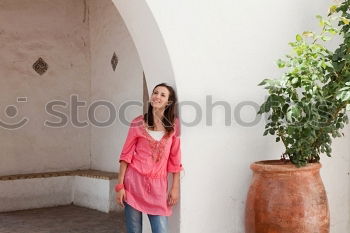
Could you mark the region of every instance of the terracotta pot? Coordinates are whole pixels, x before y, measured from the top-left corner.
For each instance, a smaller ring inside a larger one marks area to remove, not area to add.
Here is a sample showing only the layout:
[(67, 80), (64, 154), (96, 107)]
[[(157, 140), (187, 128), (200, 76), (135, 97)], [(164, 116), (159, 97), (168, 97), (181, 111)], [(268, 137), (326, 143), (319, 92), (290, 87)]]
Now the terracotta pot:
[(293, 164), (280, 161), (261, 161), (252, 164), (250, 168), (254, 171), (252, 183), (249, 190), (246, 205), (245, 228), (247, 233), (329, 233), (329, 213), (327, 197), (319, 172), (321, 165), (320, 163), (309, 164), (305, 167), (297, 168)]

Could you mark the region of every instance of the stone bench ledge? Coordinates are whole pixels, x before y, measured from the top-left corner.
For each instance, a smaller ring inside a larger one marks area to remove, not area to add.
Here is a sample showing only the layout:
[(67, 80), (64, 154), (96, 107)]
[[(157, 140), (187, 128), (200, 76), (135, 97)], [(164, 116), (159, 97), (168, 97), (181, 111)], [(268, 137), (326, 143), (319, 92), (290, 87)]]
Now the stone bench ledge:
[(23, 179), (44, 178), (54, 177), (67, 176), (80, 176), (92, 178), (108, 180), (117, 179), (118, 173), (101, 171), (97, 170), (88, 169), (86, 170), (79, 170), (67, 171), (51, 172), (37, 173), (23, 174), (19, 174), (4, 176), (0, 176), (0, 181), (17, 180)]

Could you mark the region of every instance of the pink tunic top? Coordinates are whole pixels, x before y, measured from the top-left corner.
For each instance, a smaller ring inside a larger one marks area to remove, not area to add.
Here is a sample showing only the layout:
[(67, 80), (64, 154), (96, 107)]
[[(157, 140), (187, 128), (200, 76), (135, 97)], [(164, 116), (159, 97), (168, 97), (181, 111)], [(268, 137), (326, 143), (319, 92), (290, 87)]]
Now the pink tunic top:
[(167, 179), (168, 173), (177, 173), (182, 170), (180, 144), (178, 121), (177, 119), (175, 123), (174, 130), (170, 135), (164, 134), (161, 140), (157, 141), (147, 132), (145, 123), (142, 115), (133, 120), (130, 126), (128, 134), (120, 156), (120, 160), (129, 163), (124, 178), (124, 184), (126, 195), (125, 201), (134, 208), (142, 212), (153, 215), (170, 216), (172, 212), (171, 206), (168, 206), (167, 201), (168, 184)]

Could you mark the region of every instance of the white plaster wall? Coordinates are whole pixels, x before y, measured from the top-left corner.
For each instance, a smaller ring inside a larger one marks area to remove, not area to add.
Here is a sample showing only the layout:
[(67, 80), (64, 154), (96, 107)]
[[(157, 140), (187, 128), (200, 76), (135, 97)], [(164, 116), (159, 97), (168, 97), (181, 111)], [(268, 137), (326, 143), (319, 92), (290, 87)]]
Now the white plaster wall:
[[(294, 39), (295, 33), (317, 28), (316, 14), (326, 15), (331, 1), (279, 1), (275, 0), (259, 1), (239, 1), (225, 0), (221, 1), (199, 0), (187, 1), (153, 0), (147, 2), (153, 13), (165, 41), (173, 67), (180, 101), (190, 100), (199, 103), (204, 114), (201, 123), (192, 127), (182, 126), (182, 142), (183, 160), (186, 172), (182, 180), (181, 219), (181, 232), (188, 233), (196, 232), (237, 233), (244, 233), (244, 205), (251, 177), (249, 164), (256, 160), (279, 158), (283, 150), (282, 145), (274, 143), (273, 137), (263, 137), (263, 121), (253, 127), (242, 127), (234, 117), (234, 110), (241, 101), (252, 101), (260, 103), (264, 100), (265, 91), (256, 85), (265, 77), (278, 77), (279, 72), (274, 64), (276, 60), (289, 50), (287, 43)], [(324, 165), (322, 174), (329, 197), (331, 216), (331, 232), (345, 233), (350, 231), (349, 220), (350, 207), (349, 196), (349, 137), (334, 141), (334, 159), (322, 158)], [(205, 97), (210, 94), (214, 101), (223, 100), (231, 104), (231, 126), (224, 125), (224, 111), (222, 107), (215, 107), (213, 113), (213, 126), (208, 126), (205, 122)], [(185, 122), (193, 121), (195, 114), (191, 107), (183, 107), (181, 116)], [(254, 110), (248, 107), (241, 110), (241, 118), (245, 121), (252, 121), (254, 117)], [(344, 131), (349, 134), (349, 130)]]
[(109, 189), (109, 211), (123, 211), (123, 208), (119, 205), (117, 204), (116, 199), (115, 185), (117, 184), (117, 179), (113, 179), (115, 180), (110, 180), (109, 185), (110, 186)]
[(114, 186), (116, 182), (116, 179), (108, 180), (92, 178), (93, 177), (71, 176), (62, 176), (58, 177), (38, 178), (28, 179), (12, 180), (0, 181), (0, 212), (39, 208), (73, 204), (80, 206), (98, 210), (107, 213), (111, 211), (121, 211), (121, 208), (116, 205)]
[[(66, 114), (69, 113), (69, 98), (71, 94), (76, 94), (81, 99), (88, 101), (90, 93), (88, 27), (84, 7), (84, 1), (78, 0), (0, 0), (0, 118), (3, 122), (14, 123), (21, 121), (25, 117), (29, 118), (29, 123), (17, 130), (6, 130), (0, 127), (0, 175), (5, 175), (21, 173), (42, 172), (83, 168), (88, 168), (90, 164), (89, 157), (90, 146), (89, 127), (77, 128), (68, 123), (64, 128), (51, 128), (43, 126), (46, 119), (55, 122), (60, 120), (45, 112), (45, 105), (51, 100), (62, 100), (68, 102), (66, 108), (60, 107), (54, 108)], [(40, 56), (49, 64), (49, 69), (44, 75), (40, 76), (32, 69), (32, 65)], [(8, 105), (15, 105), (18, 109), (18, 115), (13, 118), (7, 116), (5, 110)], [(79, 109), (80, 120), (86, 120), (86, 109)], [(28, 103), (17, 103), (17, 97), (28, 97)]]
[(343, 130), (346, 136), (342, 138), (333, 140), (333, 157), (329, 158), (325, 156), (322, 161), (323, 168), (321, 170), (321, 175), (323, 179), (327, 193), (328, 197), (328, 201), (330, 205), (331, 225), (331, 232), (346, 233), (350, 231), (350, 168), (350, 150), (349, 146), (350, 132), (350, 126), (348, 126)]
[(172, 85), (175, 85), (175, 81), (172, 67), (168, 52), (164, 40), (157, 23), (146, 1), (132, 0), (112, 0), (124, 20), (137, 49), (144, 70), (148, 91), (150, 94), (154, 86), (162, 82), (166, 82)]
[(71, 176), (60, 176), (62, 177), (39, 178), (29, 179), (25, 179), (9, 181), (0, 181), (0, 212), (13, 211), (18, 210), (39, 208), (55, 206), (62, 205), (69, 205), (73, 200), (73, 181)]
[(110, 180), (105, 180), (86, 177), (76, 176), (74, 177), (73, 192), (73, 204), (80, 206), (86, 207), (99, 210), (105, 212), (109, 212), (110, 204)]
[[(128, 125), (120, 121), (121, 116), (129, 121), (138, 115), (142, 113), (142, 106), (137, 106), (131, 103), (125, 111), (120, 111), (122, 105), (130, 101), (136, 101), (142, 104), (143, 92), (143, 70), (139, 59), (138, 54), (131, 37), (120, 15), (111, 0), (88, 0), (89, 12), (90, 35), (91, 53), (91, 102), (99, 100), (106, 100), (112, 103), (117, 111), (117, 118), (112, 125), (105, 127), (92, 126), (91, 131), (91, 150), (92, 168), (107, 171), (115, 171), (119, 168), (118, 157), (127, 135)], [(107, 108), (101, 107), (96, 110), (96, 117), (100, 122), (109, 120)], [(120, 60), (114, 73), (111, 65), (111, 59), (114, 51)]]

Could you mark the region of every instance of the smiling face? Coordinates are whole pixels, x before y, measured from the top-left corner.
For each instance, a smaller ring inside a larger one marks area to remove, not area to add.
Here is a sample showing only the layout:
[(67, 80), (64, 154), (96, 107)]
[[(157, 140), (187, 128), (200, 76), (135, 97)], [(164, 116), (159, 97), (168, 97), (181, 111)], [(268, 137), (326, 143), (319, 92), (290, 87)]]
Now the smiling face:
[(170, 92), (169, 91), (166, 87), (162, 86), (159, 86), (154, 89), (152, 94), (151, 97), (151, 104), (154, 109), (161, 109), (159, 110), (165, 109), (165, 108), (168, 104), (169, 96)]

